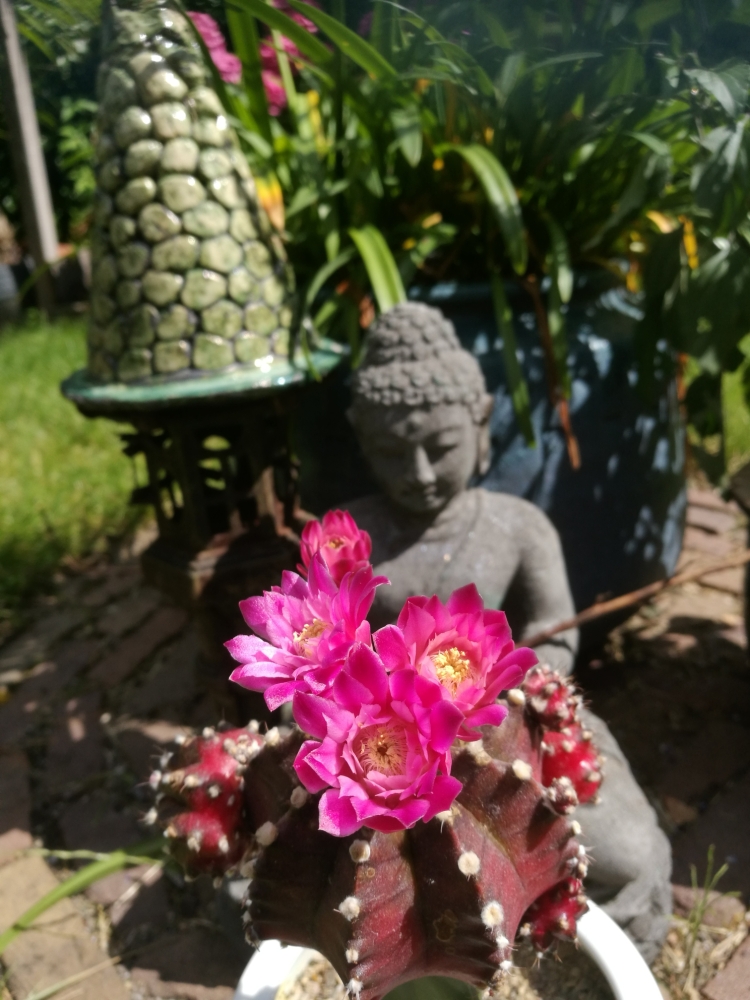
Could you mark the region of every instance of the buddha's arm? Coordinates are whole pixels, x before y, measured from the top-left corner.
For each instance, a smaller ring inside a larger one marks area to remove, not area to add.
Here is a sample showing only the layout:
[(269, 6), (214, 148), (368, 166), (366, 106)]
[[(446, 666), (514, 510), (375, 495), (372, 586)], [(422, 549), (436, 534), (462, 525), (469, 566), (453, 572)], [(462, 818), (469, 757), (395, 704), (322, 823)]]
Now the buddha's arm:
[[(525, 501), (520, 501), (515, 515), (518, 519), (518, 562), (517, 569), (503, 604), (513, 627), (515, 642), (522, 643), (525, 638), (573, 616), (575, 611), (558, 533), (543, 512)], [(565, 675), (572, 671), (578, 646), (578, 629), (572, 629), (561, 633), (548, 642), (536, 648), (540, 661), (548, 663)]]

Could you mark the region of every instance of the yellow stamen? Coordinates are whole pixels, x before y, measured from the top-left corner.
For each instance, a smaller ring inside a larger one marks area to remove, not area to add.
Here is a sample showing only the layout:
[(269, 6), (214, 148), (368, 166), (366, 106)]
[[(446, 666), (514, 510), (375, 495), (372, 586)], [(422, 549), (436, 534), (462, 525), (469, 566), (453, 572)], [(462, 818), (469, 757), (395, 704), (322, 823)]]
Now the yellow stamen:
[(403, 773), (407, 755), (407, 743), (405, 733), (392, 725), (367, 727), (360, 736), (359, 745), (356, 754), (366, 773), (373, 770), (389, 776)]
[(443, 650), (431, 656), (439, 681), (454, 693), (463, 680), (471, 674), (471, 662), (458, 647), (452, 647), (447, 650)]
[(346, 544), (344, 539), (334, 536), (326, 541), (325, 544), (326, 546), (334, 549), (338, 549), (342, 547)]
[(307, 646), (310, 641), (319, 637), (326, 629), (326, 623), (319, 619), (315, 619), (310, 623), (306, 624), (300, 632), (294, 632), (293, 638), (299, 650), (302, 655), (309, 655)]

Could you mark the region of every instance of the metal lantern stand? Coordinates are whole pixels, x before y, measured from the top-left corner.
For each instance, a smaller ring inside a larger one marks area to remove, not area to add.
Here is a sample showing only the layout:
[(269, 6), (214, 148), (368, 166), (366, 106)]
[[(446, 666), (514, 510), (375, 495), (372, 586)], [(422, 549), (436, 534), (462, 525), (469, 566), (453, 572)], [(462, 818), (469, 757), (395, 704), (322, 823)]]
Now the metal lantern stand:
[(340, 363), (346, 352), (338, 345), (325, 340), (312, 354), (312, 366), (299, 357), (294, 362), (270, 357), (250, 367), (209, 375), (164, 379), (152, 378), (141, 383), (101, 384), (83, 369), (63, 382), (62, 391), (86, 417), (104, 417), (135, 428), (122, 434), (126, 456), (144, 455), (149, 481), (133, 490), (131, 502), (153, 506), (158, 526), (158, 537), (141, 556), (144, 577), (189, 612), (198, 625), (202, 657), (223, 685), (232, 664), (222, 642), (245, 629), (237, 602), (278, 582), (281, 570), (294, 568), (298, 560), (298, 532), (306, 517), (299, 507), (297, 484), (298, 463), (291, 445), (291, 418), (315, 384), (311, 371), (323, 378)]

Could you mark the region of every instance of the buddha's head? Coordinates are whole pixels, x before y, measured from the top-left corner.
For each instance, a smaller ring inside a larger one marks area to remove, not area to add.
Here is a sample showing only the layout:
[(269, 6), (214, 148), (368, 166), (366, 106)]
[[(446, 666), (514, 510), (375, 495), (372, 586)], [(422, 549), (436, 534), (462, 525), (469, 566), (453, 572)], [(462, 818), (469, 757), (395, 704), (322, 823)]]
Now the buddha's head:
[(416, 302), (396, 306), (378, 319), (368, 332), (362, 365), (354, 372), (352, 387), (353, 400), (349, 415), (364, 453), (382, 490), (398, 505), (415, 514), (437, 513), (457, 494), (465, 489), (473, 473), (486, 471), (489, 454), (489, 418), (493, 404), (476, 359), (461, 347), (452, 324), (438, 310)]

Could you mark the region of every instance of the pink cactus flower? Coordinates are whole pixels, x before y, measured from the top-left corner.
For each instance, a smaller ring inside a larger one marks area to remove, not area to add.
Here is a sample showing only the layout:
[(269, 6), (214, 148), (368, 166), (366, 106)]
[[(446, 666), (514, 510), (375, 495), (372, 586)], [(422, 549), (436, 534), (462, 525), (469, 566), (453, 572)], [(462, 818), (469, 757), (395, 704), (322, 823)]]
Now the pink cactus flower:
[(331, 700), (300, 691), (294, 695), (293, 710), (298, 726), (313, 737), (301, 746), (294, 765), (301, 782), (311, 794), (325, 790), (319, 802), (319, 829), (337, 836), (348, 836), (363, 826), (385, 832), (407, 829), (449, 808), (462, 786), (459, 780), (450, 776), (451, 758), (450, 749), (462, 721), (462, 712), (443, 696), (438, 686), (422, 678), (414, 670), (402, 669), (388, 675), (382, 662), (369, 646), (357, 642), (351, 647), (345, 666), (334, 680)]
[(311, 521), (306, 524), (301, 537), (301, 552), (302, 564), (297, 567), (301, 574), (305, 575), (313, 557), (317, 553), (321, 554), (334, 581), (340, 582), (345, 574), (368, 563), (372, 548), (371, 538), (366, 531), (359, 529), (351, 515), (347, 511), (335, 510), (326, 512), (321, 521)]
[(532, 649), (515, 647), (504, 612), (486, 609), (475, 586), (470, 584), (453, 592), (445, 606), (436, 595), (429, 598), (421, 596), (409, 598), (402, 609), (396, 626), (387, 626), (376, 633), (374, 639), (378, 653), (389, 672), (413, 668), (422, 677), (441, 686), (446, 697), (459, 708), (464, 717), (459, 733), (460, 739), (473, 740), (480, 738), (475, 728), (487, 724), (498, 725), (508, 712), (496, 700), (501, 691), (517, 686), (530, 668), (538, 662)]
[(204, 13), (188, 10), (188, 14), (201, 36), (222, 79), (229, 83), (239, 83), (242, 76), (242, 66), (241, 61), (238, 57), (227, 50), (224, 37), (217, 23), (213, 17)]
[(316, 555), (311, 562), (307, 582), (294, 572), (283, 572), (281, 586), (241, 602), (240, 609), (247, 623), (257, 635), (239, 635), (225, 644), (233, 658), (241, 664), (231, 675), (231, 680), (251, 690), (264, 692), (267, 704), (272, 710), (287, 701), (300, 689), (327, 695), (354, 641), (370, 644), (370, 628), (366, 619), (378, 585), (388, 582), (386, 577), (374, 576), (372, 567), (368, 564), (345, 576), (338, 587), (326, 567), (322, 556)]

